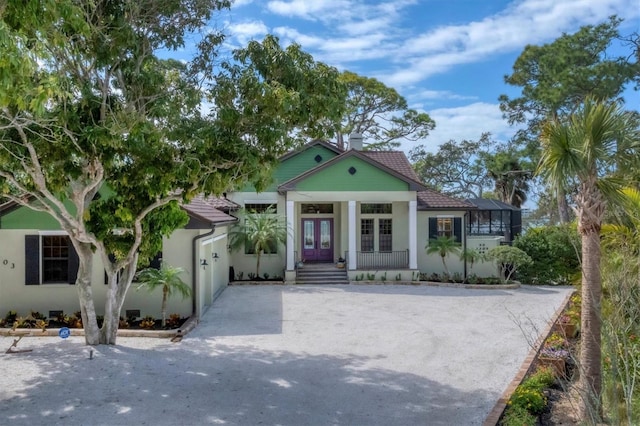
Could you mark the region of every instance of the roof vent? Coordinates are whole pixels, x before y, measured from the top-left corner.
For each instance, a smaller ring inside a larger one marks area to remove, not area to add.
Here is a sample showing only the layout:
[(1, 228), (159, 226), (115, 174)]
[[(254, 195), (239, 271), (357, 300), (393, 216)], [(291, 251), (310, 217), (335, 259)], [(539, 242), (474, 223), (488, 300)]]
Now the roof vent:
[(361, 151), (363, 147), (363, 135), (359, 133), (351, 133), (349, 137), (349, 145), (350, 149)]

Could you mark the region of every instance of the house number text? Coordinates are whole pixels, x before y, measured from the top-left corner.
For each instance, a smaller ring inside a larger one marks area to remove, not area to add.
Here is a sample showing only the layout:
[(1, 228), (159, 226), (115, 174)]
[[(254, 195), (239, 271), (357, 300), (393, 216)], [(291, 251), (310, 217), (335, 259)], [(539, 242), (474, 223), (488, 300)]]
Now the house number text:
[(4, 259), (2, 263), (5, 266), (11, 265), (10, 268), (11, 269), (15, 269), (15, 263), (11, 262), (10, 262), (6, 259)]

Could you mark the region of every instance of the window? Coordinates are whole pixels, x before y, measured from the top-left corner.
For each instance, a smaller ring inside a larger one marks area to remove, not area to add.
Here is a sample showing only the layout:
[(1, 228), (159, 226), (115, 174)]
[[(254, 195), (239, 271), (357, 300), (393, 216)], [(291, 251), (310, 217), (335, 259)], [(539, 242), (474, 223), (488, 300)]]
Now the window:
[(363, 203), (359, 206), (361, 206), (361, 214), (392, 214), (392, 203), (377, 203), (373, 204), (369, 203)]
[(429, 217), (428, 222), (429, 227), (428, 234), (429, 240), (436, 239), (441, 236), (451, 237), (455, 238), (456, 242), (462, 242), (462, 217)]
[(301, 206), (301, 211), (304, 215), (306, 213), (319, 214), (333, 214), (333, 204), (310, 204), (302, 203)]
[(447, 237), (453, 237), (453, 218), (437, 218), (437, 235), (440, 237), (444, 236)]
[(245, 209), (250, 212), (253, 213), (263, 213), (267, 211), (268, 209), (272, 209), (275, 212), (277, 209), (277, 205), (278, 204), (274, 203), (264, 202), (266, 203), (249, 203), (245, 204)]
[(503, 235), (510, 231), (511, 223), (511, 212), (508, 210), (481, 210), (479, 211), (471, 211), (469, 217), (469, 224), (468, 226), (470, 234)]
[(68, 282), (69, 244), (68, 237), (59, 235), (57, 236), (42, 236), (42, 283)]
[(392, 252), (392, 219), (379, 219), (379, 252)]
[(25, 285), (33, 285), (58, 283), (64, 283), (75, 284), (79, 265), (78, 257), (67, 235), (60, 233), (48, 235), (25, 235)]
[(361, 246), (360, 250), (363, 252), (374, 252), (374, 219), (361, 219)]

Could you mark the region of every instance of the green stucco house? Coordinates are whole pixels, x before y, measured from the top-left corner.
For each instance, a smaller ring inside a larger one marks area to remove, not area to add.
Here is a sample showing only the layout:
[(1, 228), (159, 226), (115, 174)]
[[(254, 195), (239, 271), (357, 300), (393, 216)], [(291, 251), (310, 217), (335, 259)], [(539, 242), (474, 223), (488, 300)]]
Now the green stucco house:
[[(507, 214), (481, 211), (475, 203), (449, 197), (427, 188), (420, 182), (403, 152), (362, 151), (362, 139), (350, 139), (350, 149), (342, 150), (324, 141), (315, 140), (282, 157), (274, 172), (272, 184), (260, 194), (250, 187), (215, 198), (198, 197), (182, 208), (189, 214), (190, 222), (164, 240), (159, 258), (186, 271), (182, 278), (193, 286), (194, 294), (191, 300), (171, 299), (167, 310), (171, 313), (201, 316), (235, 276), (248, 278), (256, 267), (256, 258), (250, 249), (230, 251), (228, 241), (229, 227), (241, 219), (242, 211), (261, 212), (272, 206), (287, 223), (288, 233), (285, 245), (261, 256), (261, 274), (282, 277), (287, 284), (306, 282), (300, 275), (312, 266), (335, 270), (337, 261), (341, 260), (343, 282), (352, 282), (366, 276), (390, 281), (409, 281), (417, 279), (419, 272), (443, 274), (442, 262), (437, 254), (427, 255), (425, 249), (429, 239), (444, 236), (454, 237), (462, 246), (486, 251), (512, 237), (514, 232), (502, 232), (504, 223), (497, 227), (495, 218), (505, 219)], [(12, 309), (27, 313), (32, 310), (46, 314), (61, 310), (68, 314), (80, 310), (74, 285), (77, 260), (65, 234), (50, 216), (10, 203), (0, 205), (0, 316)], [(123, 314), (139, 312), (140, 316), (159, 315), (161, 292), (150, 294), (132, 289), (126, 299)], [(447, 259), (449, 272), (463, 276), (470, 272), (483, 276), (497, 275), (492, 264), (473, 265), (473, 270), (456, 256)], [(95, 257), (92, 286), (99, 315), (101, 295), (106, 294), (103, 264)]]

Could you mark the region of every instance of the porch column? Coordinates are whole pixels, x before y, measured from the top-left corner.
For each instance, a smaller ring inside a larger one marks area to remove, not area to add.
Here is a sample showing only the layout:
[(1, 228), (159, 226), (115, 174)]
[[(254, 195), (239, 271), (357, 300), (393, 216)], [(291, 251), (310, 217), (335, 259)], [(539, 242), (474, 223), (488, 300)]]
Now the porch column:
[(409, 268), (413, 270), (417, 269), (417, 201), (409, 201)]
[(348, 260), (348, 270), (357, 270), (356, 235), (356, 201), (348, 201)]
[(294, 239), (294, 214), (295, 210), (293, 201), (286, 201), (286, 211), (287, 231), (286, 254), (286, 270), (290, 271), (294, 270), (295, 261), (294, 256), (294, 250), (295, 246)]

